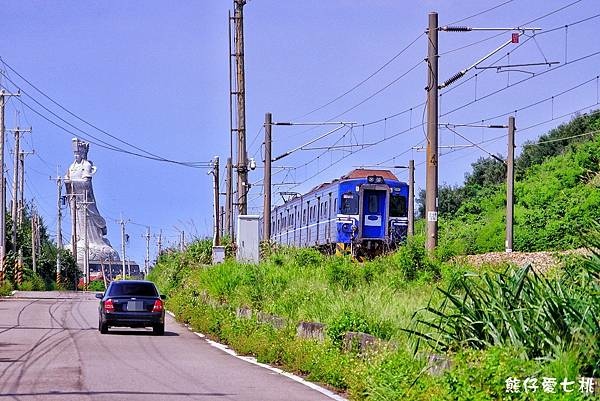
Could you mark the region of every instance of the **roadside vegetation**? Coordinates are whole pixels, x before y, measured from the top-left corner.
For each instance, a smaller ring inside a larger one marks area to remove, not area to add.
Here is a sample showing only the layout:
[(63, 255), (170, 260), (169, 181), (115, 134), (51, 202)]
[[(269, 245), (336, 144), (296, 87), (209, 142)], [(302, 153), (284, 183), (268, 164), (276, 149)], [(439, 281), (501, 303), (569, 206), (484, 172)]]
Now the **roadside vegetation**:
[[(501, 163), (490, 157), (475, 162), (462, 187), (442, 186), (440, 193), (440, 243), (434, 258), (424, 252), (423, 221), (417, 222), (417, 235), (392, 254), (359, 264), (346, 257), (325, 256), (311, 249), (271, 249), (258, 265), (238, 264), (230, 258), (217, 266), (210, 266), (210, 241), (197, 241), (184, 252), (168, 251), (161, 255), (149, 276), (168, 297), (167, 306), (181, 321), (244, 354), (256, 356), (259, 361), (274, 364), (340, 390), (354, 400), (584, 400), (580, 377), (600, 377), (600, 260), (597, 250), (600, 244), (600, 139), (593, 133), (600, 130), (600, 113), (581, 116), (526, 145), (516, 161), (515, 208), (515, 251), (560, 250), (587, 247), (592, 251), (586, 256), (564, 256), (560, 266), (540, 274), (528, 266), (488, 265), (478, 268), (464, 264), (457, 255), (504, 250), (505, 170)], [(362, 350), (343, 341), (347, 332), (362, 332), (377, 337), (376, 345)], [(325, 325), (323, 340), (297, 337), (299, 322), (318, 322)], [(525, 392), (523, 384), (536, 378), (537, 392)], [(542, 381), (551, 382), (556, 379), (552, 394), (543, 390)], [(507, 380), (517, 383), (516, 392), (507, 392)], [(280, 319), (284, 325), (270, 324), (272, 318)]]
[[(589, 221), (600, 221), (600, 111), (578, 117), (554, 129), (534, 142), (526, 143), (515, 161), (515, 176), (514, 251), (540, 251), (574, 249), (584, 246), (584, 233)], [(442, 185), (439, 192), (440, 238), (447, 250), (459, 254), (472, 254), (504, 250), (506, 186), (504, 164), (491, 157), (481, 158), (472, 165), (472, 172), (467, 174), (463, 186)], [(423, 214), (424, 193), (420, 193), (420, 214)]]
[[(507, 378), (552, 377), (577, 381), (580, 376), (598, 376), (600, 355), (598, 344), (600, 305), (598, 301), (600, 262), (596, 255), (587, 259), (573, 258), (566, 262), (567, 269), (554, 271), (547, 278), (531, 272), (527, 268), (487, 267), (476, 270), (459, 263), (428, 258), (423, 251), (423, 239), (421, 235), (393, 254), (360, 264), (345, 257), (324, 256), (311, 249), (278, 249), (258, 265), (239, 264), (231, 260), (210, 267), (196, 261), (192, 251), (164, 253), (149, 276), (168, 297), (167, 307), (192, 328), (227, 344), (241, 354), (255, 355), (259, 361), (276, 365), (346, 392), (351, 399), (362, 400), (430, 399), (465, 400), (529, 399), (525, 394), (506, 395)], [(368, 333), (383, 341), (363, 353), (343, 347), (344, 334), (350, 331)], [(295, 334), (298, 323), (304, 321), (325, 323), (324, 341), (301, 339)], [(257, 311), (285, 319), (285, 325), (279, 329), (257, 318)], [(450, 364), (450, 368), (437, 376), (429, 374), (432, 358)], [(581, 393), (546, 395), (540, 392), (539, 399), (583, 399)], [(240, 307), (256, 311), (249, 320), (235, 315)], [(207, 248), (208, 240), (193, 243), (192, 249)]]
[[(12, 226), (10, 213), (6, 215), (7, 240), (5, 265), (6, 269), (4, 282), (0, 283), (0, 296), (10, 295), (13, 290), (36, 291), (63, 289), (75, 289), (80, 273), (72, 256), (68, 250), (58, 250), (55, 243), (50, 240), (45, 223), (40, 218), (39, 231), (39, 245), (36, 261), (36, 273), (33, 272), (32, 253), (31, 216), (30, 208), (26, 207), (23, 214), (23, 222), (17, 232), (17, 239), (15, 248), (12, 242)], [(23, 258), (22, 282), (18, 284), (16, 265), (18, 252), (13, 251), (14, 248), (21, 249)], [(58, 287), (56, 283), (56, 266), (57, 252), (59, 253), (61, 262), (61, 273), (63, 281)]]

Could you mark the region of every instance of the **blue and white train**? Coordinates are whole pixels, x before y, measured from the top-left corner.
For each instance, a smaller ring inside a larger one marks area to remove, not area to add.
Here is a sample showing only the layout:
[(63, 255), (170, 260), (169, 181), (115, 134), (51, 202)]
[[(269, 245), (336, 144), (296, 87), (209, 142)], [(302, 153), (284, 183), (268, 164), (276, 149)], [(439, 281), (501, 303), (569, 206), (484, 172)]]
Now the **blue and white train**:
[(357, 255), (376, 255), (405, 240), (408, 226), (408, 185), (398, 180), (396, 176), (387, 170), (373, 170), (357, 169), (329, 183), (324, 183), (316, 187), (306, 194), (297, 196), (272, 210), (271, 219), (271, 242), (297, 247), (316, 247), (326, 250), (348, 250)]

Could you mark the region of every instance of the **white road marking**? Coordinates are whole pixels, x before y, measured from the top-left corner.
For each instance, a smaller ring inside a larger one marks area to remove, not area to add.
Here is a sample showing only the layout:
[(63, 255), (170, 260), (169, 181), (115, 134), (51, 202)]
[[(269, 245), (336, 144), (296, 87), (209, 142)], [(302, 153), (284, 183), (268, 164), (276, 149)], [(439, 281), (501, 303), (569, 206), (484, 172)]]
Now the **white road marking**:
[[(293, 374), (257, 361), (256, 358), (239, 355), (232, 349), (225, 345), (208, 339), (204, 334), (194, 331), (189, 325), (185, 325), (187, 328), (199, 337), (203, 339), (210, 345), (232, 356), (252, 364), (259, 366), (286, 377), (319, 392), (332, 399), (338, 401), (348, 401), (347, 399), (342, 397), (327, 389)], [(175, 315), (170, 311), (166, 310), (166, 313), (175, 318)]]

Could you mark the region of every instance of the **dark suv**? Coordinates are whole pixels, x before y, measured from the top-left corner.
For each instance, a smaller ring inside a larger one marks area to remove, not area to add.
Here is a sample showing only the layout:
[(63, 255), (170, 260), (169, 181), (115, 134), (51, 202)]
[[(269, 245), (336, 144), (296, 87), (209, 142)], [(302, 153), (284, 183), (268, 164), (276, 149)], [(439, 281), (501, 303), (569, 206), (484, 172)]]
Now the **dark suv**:
[(104, 294), (96, 294), (96, 297), (100, 299), (99, 310), (99, 329), (100, 333), (104, 334), (108, 333), (108, 328), (117, 326), (122, 327), (152, 327), (155, 335), (164, 335), (164, 317), (165, 313), (163, 299), (165, 299), (165, 295), (160, 295), (154, 283), (147, 281), (133, 280), (112, 281)]

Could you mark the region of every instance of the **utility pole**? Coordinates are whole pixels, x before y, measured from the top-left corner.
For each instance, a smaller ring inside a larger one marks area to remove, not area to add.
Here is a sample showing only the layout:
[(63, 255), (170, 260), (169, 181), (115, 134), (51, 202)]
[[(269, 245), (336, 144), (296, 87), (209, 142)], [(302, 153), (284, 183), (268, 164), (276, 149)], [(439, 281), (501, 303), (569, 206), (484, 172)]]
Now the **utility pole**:
[(220, 229), (221, 235), (224, 236), (226, 232), (225, 227), (225, 223), (224, 225), (225, 219), (225, 210), (224, 206), (220, 206), (220, 225), (221, 223)]
[(70, 201), (71, 217), (71, 249), (73, 257), (77, 264), (77, 241), (78, 243), (77, 228), (77, 198), (76, 194), (72, 193), (69, 200)]
[(227, 233), (233, 242), (233, 230), (232, 226), (233, 220), (233, 198), (232, 179), (233, 181), (232, 172), (232, 157), (227, 158), (226, 173), (226, 194), (225, 217), (225, 224)]
[(126, 274), (126, 263), (125, 261), (126, 257), (125, 236), (125, 222), (121, 216), (120, 224), (121, 226), (121, 234), (122, 266), (122, 279), (125, 279)]
[(185, 232), (183, 231), (181, 231), (180, 236), (180, 251), (183, 252), (184, 252), (185, 248)]
[(272, 187), (271, 183), (272, 175), (272, 168), (271, 164), (272, 160), (272, 113), (265, 113), (265, 123), (264, 127), (265, 131), (265, 154), (264, 167), (263, 190), (264, 194), (263, 217), (263, 241), (270, 241), (271, 233), (271, 195)]
[(11, 217), (12, 215), (12, 243), (13, 250), (16, 254), (17, 248), (17, 224), (19, 213), (18, 205), (19, 195), (19, 187), (20, 175), (19, 171), (20, 159), (20, 134), (26, 132), (31, 132), (31, 128), (27, 129), (22, 129), (17, 126), (15, 129), (9, 131), (13, 132), (15, 141), (13, 175), (13, 200)]
[(56, 283), (57, 285), (61, 283), (61, 269), (60, 252), (62, 248), (62, 210), (61, 206), (62, 200), (62, 177), (58, 175), (58, 168), (57, 170), (57, 175), (56, 179), (57, 183), (57, 229), (56, 240), (57, 244), (56, 267)]
[(90, 283), (89, 257), (89, 251), (88, 218), (88, 205), (92, 202), (88, 202), (87, 196), (87, 192), (85, 192), (84, 197), (84, 214), (83, 216), (84, 220), (83, 224), (84, 228), (84, 253), (83, 257), (84, 283), (85, 289), (87, 290)]
[(162, 229), (160, 229), (159, 232), (157, 243), (157, 260), (160, 256), (162, 251)]
[(237, 91), (236, 90), (237, 106), (237, 130), (238, 136), (237, 159), (237, 182), (238, 214), (243, 215), (247, 214), (248, 170), (247, 165), (246, 142), (245, 109), (245, 79), (244, 54), (243, 8), (247, 0), (234, 0), (234, 14), (235, 32), (234, 36), (235, 50)]
[(22, 248), (19, 248), (18, 252), (18, 256), (15, 262), (16, 262), (16, 280), (18, 285), (20, 286), (23, 282), (23, 259)]
[(228, 25), (229, 55), (228, 59), (229, 63), (229, 112), (230, 138), (229, 156), (227, 160), (227, 172), (226, 181), (227, 185), (226, 192), (226, 220), (227, 232), (232, 242), (234, 242), (233, 219), (234, 212), (233, 191), (233, 175), (232, 171), (233, 149), (233, 138), (234, 134), (233, 121), (233, 103), (232, 98), (234, 94), (233, 88), (232, 67), (232, 58), (234, 55), (232, 52), (232, 29), (231, 25), (232, 19), (230, 10), (228, 12)]
[(409, 196), (408, 209), (408, 236), (414, 236), (414, 160), (409, 160), (409, 191), (408, 198)]
[(515, 117), (510, 115), (508, 123), (508, 143), (507, 166), (507, 200), (506, 223), (506, 238), (505, 251), (508, 253), (512, 252), (513, 248), (513, 227), (514, 205), (514, 153), (515, 145), (514, 141), (515, 131)]
[(35, 153), (33, 152), (29, 152), (21, 151), (19, 154), (19, 190), (18, 213), (17, 211), (18, 219), (18, 224), (20, 228), (23, 222), (23, 215), (25, 207), (25, 199), (24, 195), (25, 181), (25, 156)]
[(150, 258), (150, 237), (151, 239), (150, 231), (150, 227), (147, 227), (146, 236), (145, 234), (146, 244), (146, 248), (145, 267), (145, 275), (147, 275), (149, 270)]
[(6, 197), (5, 174), (5, 153), (4, 149), (5, 137), (5, 125), (4, 120), (6, 97), (13, 96), (19, 96), (20, 93), (13, 94), (7, 93), (4, 89), (0, 89), (0, 185), (1, 189), (0, 190), (0, 284), (5, 280), (5, 268), (6, 244), (6, 222), (5, 217), (6, 209)]
[(214, 229), (213, 246), (216, 246), (220, 245), (220, 218), (219, 211), (220, 213), (219, 200), (219, 157), (215, 155), (213, 165), (213, 172), (212, 172), (214, 180)]
[(34, 273), (38, 272), (37, 271), (37, 251), (36, 247), (37, 243), (37, 225), (36, 212), (32, 209), (31, 218), (31, 239), (32, 261), (32, 268)]
[(428, 56), (427, 60), (428, 68), (427, 102), (427, 128), (426, 195), (427, 234), (426, 247), (429, 253), (433, 253), (437, 245), (438, 233), (438, 223), (437, 219), (438, 203), (438, 14), (434, 12), (429, 14), (428, 38)]

